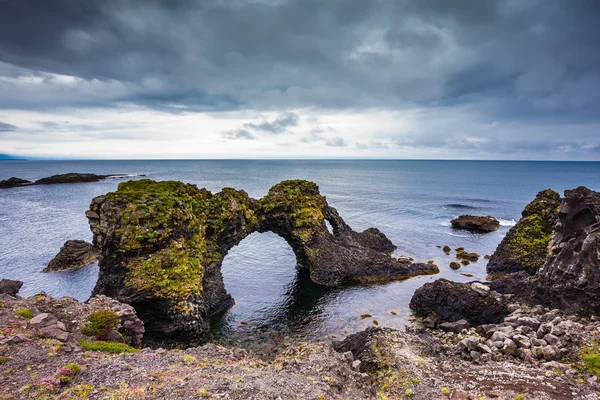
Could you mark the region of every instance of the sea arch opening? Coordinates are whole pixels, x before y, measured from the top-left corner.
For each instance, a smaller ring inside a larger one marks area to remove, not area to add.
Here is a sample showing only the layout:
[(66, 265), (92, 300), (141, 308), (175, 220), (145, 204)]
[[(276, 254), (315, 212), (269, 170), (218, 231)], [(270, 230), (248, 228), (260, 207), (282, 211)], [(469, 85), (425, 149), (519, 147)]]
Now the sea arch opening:
[(289, 288), (297, 278), (297, 257), (290, 245), (281, 235), (268, 231), (263, 233), (255, 232), (249, 235), (228, 251), (222, 262), (221, 271), (225, 288), (235, 301), (235, 305), (225, 314), (226, 323), (231, 326), (250, 324), (260, 326), (270, 319), (280, 305), (286, 302), (285, 296), (289, 295)]

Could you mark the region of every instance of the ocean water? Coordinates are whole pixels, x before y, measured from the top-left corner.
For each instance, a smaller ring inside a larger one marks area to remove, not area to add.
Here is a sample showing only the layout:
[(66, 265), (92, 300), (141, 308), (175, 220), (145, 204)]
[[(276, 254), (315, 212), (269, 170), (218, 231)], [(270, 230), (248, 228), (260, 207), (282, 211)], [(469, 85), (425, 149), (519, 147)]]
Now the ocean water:
[[(251, 235), (230, 251), (223, 263), (225, 286), (235, 299), (236, 305), (215, 323), (215, 334), (242, 340), (273, 332), (323, 339), (342, 336), (371, 326), (376, 319), (380, 326), (403, 328), (411, 318), (408, 304), (414, 290), (425, 283), (441, 277), (457, 281), (485, 280), (485, 259), (455, 271), (448, 266), (454, 257), (445, 255), (438, 246), (462, 247), (482, 254), (491, 254), (508, 230), (518, 219), (523, 208), (540, 190), (551, 188), (560, 192), (582, 185), (600, 191), (600, 163), (582, 162), (420, 161), (279, 160), (267, 161), (234, 160), (217, 161), (0, 161), (0, 180), (14, 176), (32, 180), (59, 173), (84, 172), (103, 174), (131, 174), (133, 180), (142, 174), (154, 180), (173, 179), (195, 184), (215, 192), (224, 187), (243, 189), (256, 198), (263, 196), (271, 186), (282, 180), (299, 178), (315, 181), (328, 201), (356, 231), (377, 226), (398, 246), (395, 255), (413, 257), (419, 261), (434, 260), (441, 270), (440, 274), (390, 283), (327, 289), (314, 284), (296, 270), (293, 252), (282, 238), (269, 233)], [(37, 186), (0, 190), (0, 277), (25, 281), (21, 294), (29, 295), (42, 291), (54, 296), (71, 296), (83, 301), (88, 298), (97, 278), (98, 266), (94, 265), (77, 271), (47, 274), (40, 273), (67, 239), (92, 239), (84, 213), (93, 197), (114, 190), (123, 179), (109, 179), (98, 183)], [(449, 220), (461, 214), (493, 215), (500, 220), (502, 225), (498, 233), (476, 234), (451, 229)], [(372, 314), (372, 318), (361, 320), (360, 314)], [(474, 278), (464, 277), (461, 273), (473, 274)]]

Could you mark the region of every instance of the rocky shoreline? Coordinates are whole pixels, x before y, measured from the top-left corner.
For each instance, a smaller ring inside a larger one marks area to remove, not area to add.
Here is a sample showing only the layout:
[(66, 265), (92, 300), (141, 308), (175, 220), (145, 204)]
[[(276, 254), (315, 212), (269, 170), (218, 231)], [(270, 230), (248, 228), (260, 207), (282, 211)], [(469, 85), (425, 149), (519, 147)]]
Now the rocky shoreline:
[(19, 187), (39, 185), (62, 184), (97, 182), (110, 178), (124, 178), (130, 176), (126, 174), (120, 174), (102, 175), (87, 173), (66, 173), (43, 178), (35, 181), (31, 181), (15, 177), (0, 181), (0, 189), (6, 189)]
[[(229, 248), (254, 231), (273, 231), (284, 237), (295, 251), (300, 268), (308, 268), (314, 282), (331, 285), (397, 279), (400, 270), (403, 277), (434, 272), (432, 264), (417, 264), (389, 257), (394, 245), (377, 228), (355, 233), (319, 193), (316, 185), (305, 181), (285, 181), (271, 189), (266, 197), (258, 201), (230, 188), (216, 194), (177, 182), (160, 183), (146, 180), (121, 184), (118, 191), (95, 199), (87, 215), (100, 256), (100, 278), (93, 297), (84, 304), (69, 298), (53, 299), (43, 294), (21, 299), (18, 295), (21, 282), (0, 280), (0, 388), (0, 399), (199, 399), (494, 399), (599, 399), (600, 351), (600, 235), (600, 194), (583, 187), (565, 192), (564, 199), (550, 189), (539, 193), (491, 256), (488, 268), (490, 281), (461, 283), (440, 279), (419, 287), (409, 303), (417, 318), (406, 332), (385, 328), (370, 328), (332, 343), (281, 340), (260, 351), (211, 343), (198, 347), (181, 332), (205, 333), (210, 314), (220, 312), (231, 303), (220, 279), (220, 261)], [(173, 335), (185, 349), (146, 347), (162, 335)], [(145, 279), (161, 270), (171, 275), (165, 282)], [(477, 254), (455, 249), (466, 261)], [(171, 285), (175, 277), (189, 286)], [(333, 233), (326, 230), (325, 219), (333, 225)], [(190, 282), (199, 285), (199, 294), (193, 292)], [(163, 296), (165, 288), (179, 296)]]

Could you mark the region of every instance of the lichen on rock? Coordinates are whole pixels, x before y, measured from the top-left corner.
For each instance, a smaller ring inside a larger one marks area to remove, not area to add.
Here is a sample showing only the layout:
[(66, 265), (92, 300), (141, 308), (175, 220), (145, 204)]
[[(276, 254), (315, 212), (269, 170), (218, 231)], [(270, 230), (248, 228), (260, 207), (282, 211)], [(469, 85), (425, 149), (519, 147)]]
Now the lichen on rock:
[[(302, 180), (288, 180), (273, 186), (261, 200), (251, 199), (245, 191), (226, 188), (216, 194), (189, 184), (173, 181), (158, 182), (145, 179), (120, 184), (117, 191), (95, 198), (86, 214), (94, 237), (94, 245), (101, 249), (100, 271), (94, 294), (103, 294), (132, 304), (146, 324), (148, 335), (176, 341), (178, 335), (201, 334), (209, 329), (209, 319), (232, 305), (233, 301), (224, 288), (220, 266), (229, 249), (254, 232), (274, 232), (287, 240), (296, 256), (298, 267), (308, 269), (314, 282), (327, 286), (408, 278), (415, 275), (437, 273), (437, 267), (429, 264), (414, 264), (407, 260), (400, 261), (389, 256), (395, 247), (383, 233), (373, 228), (360, 233), (353, 231), (327, 202), (315, 183)], [(327, 230), (326, 219), (332, 225), (333, 233)]]

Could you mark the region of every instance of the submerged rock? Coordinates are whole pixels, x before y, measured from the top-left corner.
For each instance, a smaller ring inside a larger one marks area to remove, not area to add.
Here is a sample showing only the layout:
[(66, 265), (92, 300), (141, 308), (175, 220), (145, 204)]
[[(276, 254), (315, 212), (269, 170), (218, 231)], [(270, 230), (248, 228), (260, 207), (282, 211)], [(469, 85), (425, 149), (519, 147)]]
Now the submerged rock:
[(52, 272), (83, 267), (98, 259), (98, 251), (92, 244), (82, 240), (67, 240), (59, 252), (42, 272)]
[[(300, 180), (284, 181), (276, 185), (260, 200), (251, 199), (246, 192), (227, 188), (216, 194), (189, 184), (173, 181), (157, 182), (146, 179), (121, 183), (117, 191), (94, 199), (86, 215), (95, 238), (93, 244), (101, 249), (99, 278), (93, 293), (106, 295), (133, 305), (141, 319), (145, 321), (148, 334), (159, 340), (178, 340), (208, 332), (210, 318), (230, 307), (234, 302), (224, 287), (220, 268), (227, 251), (253, 232), (273, 232), (283, 237), (294, 251), (298, 267), (308, 269), (312, 281), (327, 286), (408, 278), (417, 275), (438, 273), (437, 266), (395, 259), (389, 255), (396, 248), (383, 233), (373, 228), (359, 233), (352, 230), (320, 193), (316, 183)], [(333, 232), (328, 231), (325, 221), (329, 221)]]
[(461, 320), (466, 320), (473, 325), (497, 323), (509, 313), (504, 301), (500, 300), (490, 291), (483, 288), (488, 286), (478, 283), (464, 283), (452, 282), (445, 279), (439, 279), (431, 283), (427, 283), (415, 291), (409, 305), (416, 314), (424, 317), (435, 314), (439, 322), (455, 322)]
[(457, 218), (450, 221), (453, 228), (458, 229), (468, 230), (478, 232), (490, 232), (497, 231), (500, 225), (498, 220), (495, 217), (487, 216), (462, 215)]
[(538, 193), (535, 199), (526, 206), (522, 213), (522, 217), (515, 226), (511, 228), (489, 260), (487, 267), (488, 273), (510, 273), (523, 271), (531, 275), (535, 274), (544, 264), (548, 251), (548, 246), (554, 233), (554, 227), (558, 220), (558, 211), (561, 200), (559, 194), (552, 190), (548, 189)]

